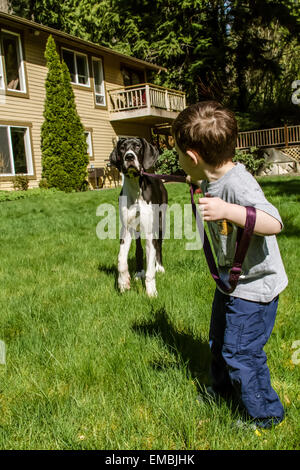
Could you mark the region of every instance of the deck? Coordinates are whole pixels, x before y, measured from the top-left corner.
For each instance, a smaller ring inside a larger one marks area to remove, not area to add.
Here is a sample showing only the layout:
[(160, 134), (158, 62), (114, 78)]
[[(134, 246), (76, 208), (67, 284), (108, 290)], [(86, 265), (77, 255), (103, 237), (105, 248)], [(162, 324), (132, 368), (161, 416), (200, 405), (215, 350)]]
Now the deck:
[(128, 87), (123, 87), (109, 91), (109, 101), (110, 121), (115, 121), (130, 120), (141, 121), (153, 125), (164, 122), (171, 122), (177, 117), (178, 113), (186, 107), (186, 100), (185, 93), (175, 90), (170, 89), (147, 83)]

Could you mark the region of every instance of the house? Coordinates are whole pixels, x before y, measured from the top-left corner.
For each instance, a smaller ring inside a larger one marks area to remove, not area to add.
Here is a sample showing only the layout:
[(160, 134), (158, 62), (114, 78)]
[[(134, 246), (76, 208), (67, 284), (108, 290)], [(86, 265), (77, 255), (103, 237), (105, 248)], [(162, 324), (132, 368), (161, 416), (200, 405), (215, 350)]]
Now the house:
[(41, 159), (40, 138), (45, 96), (45, 81), (47, 73), (46, 61), (44, 57), (45, 46), (49, 35), (53, 36), (60, 56), (66, 63), (70, 72), (78, 112), (85, 129), (90, 159), (89, 168), (104, 169), (110, 153), (119, 136), (138, 136), (151, 139), (151, 130), (158, 126), (171, 123), (185, 106), (185, 95), (182, 91), (171, 90), (149, 84), (147, 78), (151, 72), (160, 73), (164, 68), (120, 53), (108, 48), (78, 38), (46, 26), (0, 11), (0, 189), (11, 190), (13, 186), (14, 177), (19, 174), (27, 174), (30, 181), (30, 187), (37, 187), (41, 177), (42, 165)]

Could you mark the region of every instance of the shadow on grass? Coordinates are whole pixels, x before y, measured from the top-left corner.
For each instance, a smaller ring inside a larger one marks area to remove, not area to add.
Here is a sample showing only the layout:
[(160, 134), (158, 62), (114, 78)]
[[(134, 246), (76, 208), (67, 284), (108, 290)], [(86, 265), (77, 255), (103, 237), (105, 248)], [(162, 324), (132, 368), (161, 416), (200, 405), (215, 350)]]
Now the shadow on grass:
[[(108, 276), (113, 276), (114, 278), (114, 288), (118, 291), (119, 291), (118, 286), (118, 275), (117, 258), (115, 264), (111, 264), (109, 265), (100, 263), (98, 266), (98, 271), (107, 275)], [(135, 274), (136, 268), (136, 262), (135, 258), (131, 258), (127, 260), (129, 261), (128, 262), (129, 271), (131, 275), (132, 277), (134, 272)]]
[[(146, 322), (132, 325), (132, 329), (136, 332), (148, 336), (160, 336), (172, 354), (174, 354), (178, 362), (185, 364), (191, 376), (195, 381), (199, 390), (202, 391), (204, 387), (210, 383), (209, 375), (210, 355), (210, 350), (208, 342), (201, 339), (195, 339), (191, 334), (180, 332), (174, 328), (169, 319), (165, 308), (160, 309), (152, 312), (154, 320), (147, 323)], [(153, 361), (152, 367), (158, 370), (163, 370), (170, 366), (170, 361)]]
[[(186, 367), (189, 375), (195, 382), (198, 392), (198, 400), (213, 406), (213, 403), (220, 405), (223, 400), (232, 412), (243, 419), (248, 419), (250, 418), (233, 390), (228, 395), (217, 398), (212, 398), (207, 391), (207, 386), (211, 384), (209, 369), (210, 369), (211, 355), (210, 349), (208, 341), (200, 339), (196, 339), (191, 334), (180, 332), (174, 328), (169, 319), (165, 308), (160, 309), (152, 312), (154, 320), (147, 323), (134, 324), (132, 327), (133, 331), (146, 336), (160, 336), (172, 354), (174, 354), (177, 362), (176, 366), (178, 367), (183, 363)], [(169, 361), (153, 361), (152, 368), (159, 370), (164, 370), (170, 367), (174, 367), (174, 363)]]

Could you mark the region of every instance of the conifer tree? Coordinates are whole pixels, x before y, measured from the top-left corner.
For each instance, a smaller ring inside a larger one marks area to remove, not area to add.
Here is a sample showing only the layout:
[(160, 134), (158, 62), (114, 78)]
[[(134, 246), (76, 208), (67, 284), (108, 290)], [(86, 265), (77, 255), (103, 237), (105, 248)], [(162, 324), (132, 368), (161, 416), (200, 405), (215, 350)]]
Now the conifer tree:
[(69, 72), (66, 65), (60, 63), (59, 56), (57, 52), (55, 42), (50, 34), (47, 42), (45, 54), (47, 62), (48, 72), (46, 80), (46, 95), (44, 111), (44, 122), (42, 126), (41, 135), (42, 165), (42, 176), (46, 179), (48, 187), (54, 187), (68, 192), (74, 190), (80, 190), (83, 186), (86, 176), (86, 170), (88, 162), (87, 147), (84, 130), (76, 109), (74, 94), (72, 89)]

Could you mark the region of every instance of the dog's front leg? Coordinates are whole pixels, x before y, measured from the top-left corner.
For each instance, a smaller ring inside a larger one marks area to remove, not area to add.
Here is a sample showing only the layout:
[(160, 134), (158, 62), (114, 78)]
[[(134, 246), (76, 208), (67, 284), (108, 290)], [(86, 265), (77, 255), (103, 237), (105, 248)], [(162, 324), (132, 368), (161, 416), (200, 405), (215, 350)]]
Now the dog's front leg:
[(128, 269), (128, 255), (132, 239), (131, 234), (129, 230), (124, 229), (122, 235), (120, 242), (120, 249), (118, 257), (118, 286), (121, 292), (130, 289), (130, 277)]
[(146, 291), (149, 297), (153, 297), (157, 296), (156, 284), (155, 280), (156, 266), (155, 264), (156, 260), (156, 252), (155, 247), (153, 241), (153, 237), (148, 234), (146, 238), (146, 254), (147, 266), (145, 279)]

